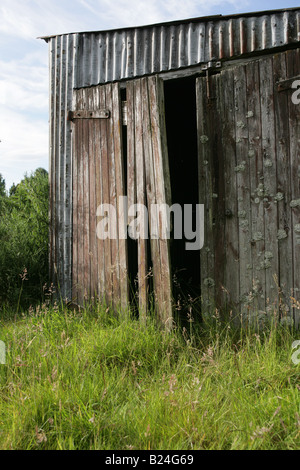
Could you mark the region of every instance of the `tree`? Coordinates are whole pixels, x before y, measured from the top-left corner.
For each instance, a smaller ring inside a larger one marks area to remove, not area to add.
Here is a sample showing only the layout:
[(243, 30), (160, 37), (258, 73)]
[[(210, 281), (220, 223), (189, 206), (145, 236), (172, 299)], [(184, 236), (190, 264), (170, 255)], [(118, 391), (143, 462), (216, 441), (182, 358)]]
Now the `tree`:
[(26, 267), (29, 279), (24, 284), (23, 296), (29, 303), (41, 297), (42, 287), (48, 279), (48, 174), (46, 170), (40, 168), (30, 175), (25, 175), (24, 179), (17, 185), (7, 198), (5, 209), (0, 220), (0, 300), (13, 302), (17, 299), (20, 288), (20, 275)]
[(7, 196), (6, 189), (5, 180), (0, 173), (0, 217), (2, 216), (5, 210)]
[(16, 183), (13, 183), (9, 190), (9, 196), (13, 196), (15, 194), (17, 187), (18, 186), (14, 184)]
[(0, 196), (6, 196), (6, 189), (5, 180), (0, 173)]

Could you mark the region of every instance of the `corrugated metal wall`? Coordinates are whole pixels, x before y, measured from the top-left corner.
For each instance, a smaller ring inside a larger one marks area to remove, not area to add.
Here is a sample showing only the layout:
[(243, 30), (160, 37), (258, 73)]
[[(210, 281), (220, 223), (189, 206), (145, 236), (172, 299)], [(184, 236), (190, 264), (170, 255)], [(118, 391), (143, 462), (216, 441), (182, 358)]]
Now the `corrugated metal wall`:
[(53, 279), (57, 270), (61, 296), (71, 297), (72, 243), (72, 167), (72, 149), (71, 126), (67, 119), (67, 111), (72, 109), (73, 89), (98, 84), (193, 66), (213, 60), (238, 58), (243, 56), (297, 43), (300, 38), (300, 8), (259, 14), (201, 19), (113, 31), (84, 33), (75, 33), (44, 38), (49, 42), (50, 66), (50, 148), (51, 201), (50, 214), (51, 223), (50, 246), (50, 262)]
[(72, 149), (71, 126), (67, 119), (67, 113), (72, 107), (73, 88), (75, 83), (77, 39), (77, 35), (64, 35), (51, 39), (49, 50), (50, 74), (50, 158), (49, 166), (50, 182), (50, 244), (49, 248), (50, 264), (50, 274), (62, 296), (70, 298), (71, 294), (72, 239)]

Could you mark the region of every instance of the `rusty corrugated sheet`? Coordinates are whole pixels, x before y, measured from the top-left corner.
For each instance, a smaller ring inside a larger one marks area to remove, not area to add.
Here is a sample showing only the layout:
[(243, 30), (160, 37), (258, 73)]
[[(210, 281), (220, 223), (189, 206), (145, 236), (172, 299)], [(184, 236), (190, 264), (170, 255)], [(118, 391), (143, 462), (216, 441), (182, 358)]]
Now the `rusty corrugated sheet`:
[(79, 36), (77, 87), (136, 77), (149, 74), (159, 73), (208, 62), (212, 60), (228, 59), (251, 53), (283, 46), (298, 41), (300, 10), (299, 12), (287, 11), (269, 15), (231, 18), (178, 24), (162, 25), (101, 33), (84, 33)]
[[(236, 58), (242, 55), (254, 53), (295, 43), (300, 40), (300, 8), (298, 9), (277, 10), (270, 13), (266, 12), (231, 16), (202, 18), (135, 28), (129, 28), (101, 32), (71, 33), (76, 37), (77, 45), (75, 50), (77, 70), (75, 78), (75, 87), (81, 87), (169, 71), (217, 60)], [(44, 38), (51, 42), (66, 35)]]
[(51, 223), (50, 246), (50, 262), (53, 278), (57, 269), (61, 296), (70, 298), (71, 294), (72, 252), (72, 150), (71, 127), (66, 118), (68, 110), (72, 109), (73, 89), (114, 81), (122, 80), (194, 66), (214, 60), (228, 60), (282, 47), (299, 43), (300, 35), (300, 8), (221, 17), (200, 18), (135, 28), (128, 28), (109, 31), (66, 34), (43, 38), (49, 43), (50, 67), (50, 151), (51, 202), (50, 213)]

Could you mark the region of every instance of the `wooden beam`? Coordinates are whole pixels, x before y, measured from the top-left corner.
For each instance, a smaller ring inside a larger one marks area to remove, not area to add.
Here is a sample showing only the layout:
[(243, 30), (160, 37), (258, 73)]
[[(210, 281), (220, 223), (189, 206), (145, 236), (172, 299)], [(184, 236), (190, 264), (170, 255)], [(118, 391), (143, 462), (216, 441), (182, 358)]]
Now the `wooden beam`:
[(290, 89), (293, 88), (292, 86), (295, 81), (300, 81), (300, 75), (298, 75), (284, 80), (280, 80), (276, 83), (278, 92), (285, 91)]
[(67, 120), (69, 121), (73, 121), (76, 119), (108, 119), (110, 116), (110, 111), (107, 109), (86, 110), (82, 109), (83, 110), (69, 111), (68, 114)]

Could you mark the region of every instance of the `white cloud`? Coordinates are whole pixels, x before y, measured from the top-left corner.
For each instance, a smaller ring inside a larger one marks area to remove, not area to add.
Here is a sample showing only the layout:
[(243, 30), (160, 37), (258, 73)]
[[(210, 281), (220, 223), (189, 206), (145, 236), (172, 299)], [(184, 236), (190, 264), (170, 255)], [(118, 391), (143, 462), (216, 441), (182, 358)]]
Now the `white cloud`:
[(211, 14), (213, 9), (218, 8), (218, 13), (222, 13), (226, 5), (230, 6), (233, 12), (237, 12), (238, 9), (245, 5), (249, 4), (248, 0), (227, 0), (223, 1), (217, 0), (183, 0), (166, 0), (163, 2), (160, 0), (147, 1), (133, 0), (129, 2), (126, 0), (116, 0), (113, 2), (110, 0), (79, 0), (79, 3), (93, 14), (95, 18), (102, 25), (93, 29), (100, 29), (117, 28), (129, 26), (136, 26), (160, 22), (184, 19), (196, 16), (203, 16)]
[(30, 172), (38, 167), (42, 167), (48, 170), (48, 120), (30, 119), (28, 115), (13, 111), (5, 106), (1, 107), (0, 126), (0, 159), (1, 163), (0, 168), (0, 173), (5, 177), (7, 189), (11, 186), (13, 182), (18, 183), (23, 177), (25, 172)]
[(1, 0), (0, 9), (0, 32), (17, 37), (32, 39), (36, 37), (76, 31), (95, 30), (132, 26), (179, 19), (183, 19), (195, 16), (204, 16), (210, 14), (222, 13), (224, 9), (230, 7), (233, 12), (249, 4), (249, 0), (184, 0), (167, 0), (163, 2), (159, 0), (146, 1), (140, 0), (59, 0), (50, 1), (46, 0)]
[(48, 68), (46, 63), (39, 63), (39, 58), (37, 53), (27, 55), (20, 61), (12, 59), (8, 61), (0, 60), (0, 104), (9, 107), (10, 109), (30, 112), (39, 111), (45, 112), (48, 107)]
[(0, 9), (1, 22), (0, 23), (0, 32), (25, 39), (34, 39), (38, 36), (50, 34), (58, 34), (64, 32), (68, 32), (77, 16), (74, 7), (76, 0), (73, 2), (66, 0), (59, 1), (55, 0), (50, 2), (47, 0), (1, 0)]
[(113, 2), (110, 0), (78, 0), (81, 4), (98, 18), (101, 23), (105, 22), (108, 27), (118, 28), (128, 26), (137, 26), (146, 24), (190, 18), (196, 16), (202, 16), (222, 13), (226, 7), (230, 7), (234, 14), (241, 8), (249, 4), (248, 0), (189, 0), (166, 0), (163, 2), (159, 0), (145, 1), (135, 0), (128, 2), (128, 0), (116, 0)]

